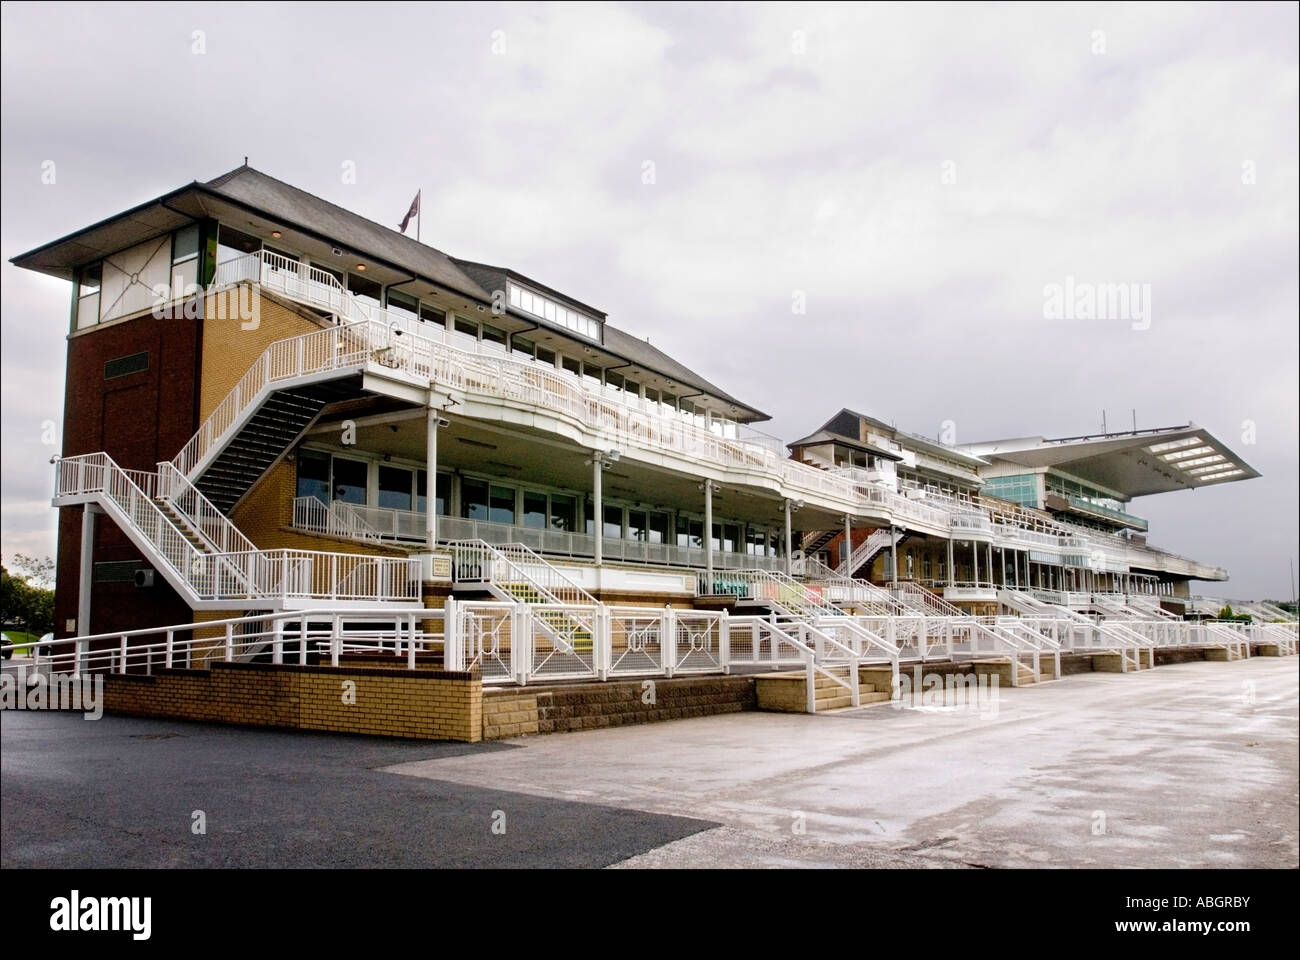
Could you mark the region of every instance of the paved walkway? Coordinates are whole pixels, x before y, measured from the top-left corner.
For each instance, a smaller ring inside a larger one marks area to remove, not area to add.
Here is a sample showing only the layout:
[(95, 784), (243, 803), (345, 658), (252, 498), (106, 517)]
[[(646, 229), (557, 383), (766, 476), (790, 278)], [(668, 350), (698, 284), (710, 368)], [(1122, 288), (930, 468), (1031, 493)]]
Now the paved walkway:
[(998, 690), (997, 711), (950, 708), (899, 710), (883, 705), (819, 716), (754, 713), (521, 739), (510, 753), (479, 753), (399, 764), (388, 769), (414, 777), (719, 822), (721, 826), (640, 855), (624, 865), (671, 866), (855, 865), (1175, 867), (1297, 867), (1297, 658), (1258, 658), (1234, 663), (1193, 662), (1127, 674), (1083, 674), (1045, 685)]

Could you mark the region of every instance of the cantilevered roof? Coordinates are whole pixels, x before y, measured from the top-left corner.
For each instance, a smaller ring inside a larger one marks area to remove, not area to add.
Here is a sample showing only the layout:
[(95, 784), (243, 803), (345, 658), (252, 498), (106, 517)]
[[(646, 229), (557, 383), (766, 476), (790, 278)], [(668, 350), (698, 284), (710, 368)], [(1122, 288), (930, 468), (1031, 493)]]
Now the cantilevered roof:
[(1036, 436), (966, 444), (966, 450), (985, 459), (1018, 464), (1031, 469), (1055, 468), (1128, 497), (1134, 497), (1253, 478), (1261, 475), (1222, 442), (1193, 422), (1182, 426), (1052, 439)]
[(231, 212), (242, 213), (235, 226), (251, 215), (298, 231), (477, 300), (488, 304), (491, 296), (441, 251), (408, 237), (389, 226), (382, 225), (244, 165), (205, 183), (199, 180), (11, 259), (15, 265), (71, 281), (77, 267), (208, 216), (231, 222)]

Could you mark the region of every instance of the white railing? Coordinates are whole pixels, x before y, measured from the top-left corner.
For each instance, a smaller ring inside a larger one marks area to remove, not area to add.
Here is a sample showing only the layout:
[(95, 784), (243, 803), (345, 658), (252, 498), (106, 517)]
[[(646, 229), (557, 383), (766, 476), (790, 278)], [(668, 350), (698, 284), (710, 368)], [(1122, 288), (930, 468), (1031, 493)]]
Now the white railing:
[(480, 540), (468, 541), (453, 541), (448, 544), (452, 554), (453, 577), (456, 582), (481, 582), (494, 584), (513, 594), (515, 599), (523, 602), (556, 605), (597, 605), (597, 600), (584, 589), (523, 544), (492, 545)]
[(901, 603), (910, 611), (929, 616), (965, 616), (964, 611), (917, 584), (905, 582), (896, 582), (890, 586)]
[(220, 553), (253, 551), (255, 545), (170, 462), (158, 463), (157, 484), (157, 498), (168, 504), (188, 527), (205, 543), (211, 552)]
[[(343, 538), (400, 543), (423, 543), (426, 537), (424, 512), (334, 502), (328, 507), (314, 497), (294, 499), (293, 525), (299, 529)], [(437, 525), (438, 541), (481, 540), (493, 544), (519, 543), (545, 556), (590, 559), (595, 555), (595, 537), (587, 534), (439, 515)], [(607, 537), (602, 540), (603, 559), (607, 562), (700, 568), (707, 566), (707, 552), (701, 548)], [(784, 566), (784, 557), (714, 551), (714, 567), (720, 570), (756, 568), (777, 570)]]
[(889, 529), (876, 529), (850, 553), (847, 560), (842, 560), (837, 568), (837, 572), (846, 576), (851, 576), (872, 560), (879, 551), (892, 543), (893, 535)]
[(811, 621), (823, 616), (842, 616), (842, 612), (822, 596), (819, 589), (806, 586), (780, 571), (756, 570), (742, 570), (725, 573), (721, 579), (715, 575), (715, 584), (708, 585), (711, 589), (701, 589), (701, 593), (729, 593), (748, 599), (765, 601), (789, 615), (800, 617)]
[(794, 573), (819, 591), (821, 599), (834, 604), (847, 604), (874, 615), (907, 614), (907, 608), (888, 591), (865, 580), (843, 576), (814, 557), (805, 557), (794, 562)]
[[(788, 495), (820, 495), (863, 515), (906, 520), (916, 529), (941, 535), (954, 531), (1000, 538), (1009, 543), (1033, 544), (1062, 556), (1098, 552), (1120, 564), (1136, 549), (1090, 529), (956, 498), (913, 499), (853, 471), (824, 470), (786, 458), (779, 439), (730, 422), (704, 425), (622, 393), (611, 397), (566, 372), (507, 356), (466, 349), (449, 342), (446, 331), (355, 298), (330, 274), (296, 259), (264, 251), (219, 265), (216, 286), (250, 281), (337, 315), (349, 324), (273, 343), (173, 462), (190, 478), (238, 427), (249, 404), (277, 382), (370, 362), (426, 382), (542, 408), (575, 421), (598, 438), (601, 446), (634, 447), (683, 455), (694, 461), (765, 474), (778, 480)], [(665, 545), (644, 545), (640, 553), (664, 552), (649, 549)], [(1017, 528), (1022, 521), (1034, 529)]]
[(380, 325), (364, 322), (320, 330), (271, 343), (205, 421), (171, 462), (180, 473), (194, 480), (204, 467), (241, 428), (248, 413), (259, 407), (266, 394), (284, 383), (312, 375), (333, 373), (365, 364), (389, 339), (388, 331)]
[[(376, 557), (301, 550), (257, 550), (240, 534), (217, 527), (206, 514), (211, 505), (190, 495), (169, 470), (160, 475), (123, 470), (105, 453), (59, 459), (56, 465), (55, 499), (95, 499), (137, 544), (170, 583), (192, 602), (265, 602), (271, 604), (308, 599), (401, 601), (420, 599), (419, 561), (409, 557)], [(193, 543), (145, 490), (157, 496), (161, 484), (168, 494), (179, 491), (180, 499), (213, 536), (241, 546), (238, 550), (202, 550)]]
[(307, 664), (312, 657), (338, 667), (340, 655), (352, 652), (378, 653), (405, 659), (407, 668), (414, 669), (416, 651), (427, 652), (442, 646), (442, 633), (422, 633), (421, 621), (441, 619), (441, 610), (399, 613), (363, 608), (333, 608), (277, 612), (71, 637), (48, 642), (42, 646), (54, 652), (39, 655), (32, 667), (52, 673), (77, 675), (106, 672), (151, 674), (158, 669), (202, 669), (214, 662), (247, 662), (259, 657), (272, 664), (290, 663)]

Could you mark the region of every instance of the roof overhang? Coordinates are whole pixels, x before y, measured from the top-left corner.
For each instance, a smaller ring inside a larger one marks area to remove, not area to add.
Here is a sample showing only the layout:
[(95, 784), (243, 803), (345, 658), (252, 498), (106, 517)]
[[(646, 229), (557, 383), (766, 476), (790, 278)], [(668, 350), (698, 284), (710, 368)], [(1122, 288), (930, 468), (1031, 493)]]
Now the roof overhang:
[(793, 450), (797, 447), (803, 447), (831, 443), (857, 451), (863, 452), (897, 462), (903, 459), (899, 454), (879, 447), (827, 431), (821, 430), (807, 437), (787, 444), (787, 448)]
[(1226, 445), (1201, 427), (1191, 423), (1176, 427), (1055, 439), (1026, 437), (972, 444), (965, 449), (988, 460), (1017, 464), (1035, 470), (1056, 469), (1130, 498), (1182, 489), (1191, 489), (1258, 477), (1259, 473)]

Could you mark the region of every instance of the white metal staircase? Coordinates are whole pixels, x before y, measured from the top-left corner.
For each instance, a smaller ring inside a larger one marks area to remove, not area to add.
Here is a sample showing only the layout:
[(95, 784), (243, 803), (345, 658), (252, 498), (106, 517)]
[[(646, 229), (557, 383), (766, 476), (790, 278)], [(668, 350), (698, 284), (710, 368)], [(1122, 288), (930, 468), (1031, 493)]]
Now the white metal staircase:
[(852, 577), (867, 564), (874, 559), (875, 555), (892, 543), (893, 535), (889, 529), (876, 529), (866, 539), (848, 554), (847, 559), (841, 560), (836, 569), (839, 574)]
[(480, 540), (451, 542), (447, 544), (452, 554), (453, 580), (459, 587), (484, 590), (499, 600), (534, 605), (533, 621), (564, 656), (590, 654), (595, 629), (592, 619), (600, 605), (596, 598), (526, 546), (521, 544), (492, 545)]
[(419, 601), (419, 562), (406, 558), (349, 555), (299, 550), (258, 550), (202, 494), (169, 464), (161, 464), (157, 473), (124, 470), (105, 453), (57, 460), (55, 506), (95, 503), (110, 516), (175, 591), (194, 609), (282, 609), (323, 600), (390, 603), (408, 606)]

